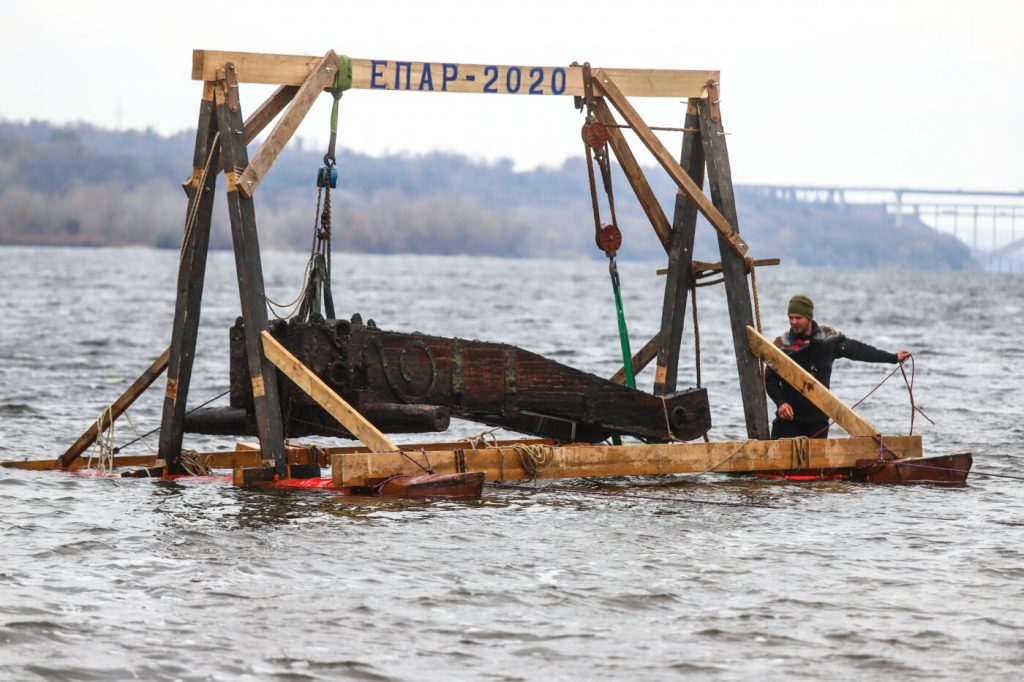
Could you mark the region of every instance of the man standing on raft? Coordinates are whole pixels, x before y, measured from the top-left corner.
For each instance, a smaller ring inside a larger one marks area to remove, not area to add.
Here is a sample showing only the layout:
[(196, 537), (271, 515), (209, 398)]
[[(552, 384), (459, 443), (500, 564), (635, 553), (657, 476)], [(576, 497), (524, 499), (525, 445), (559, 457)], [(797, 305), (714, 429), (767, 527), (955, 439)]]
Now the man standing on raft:
[[(911, 355), (907, 350), (890, 353), (846, 337), (837, 328), (818, 324), (814, 319), (813, 302), (807, 296), (797, 295), (790, 300), (788, 308), (789, 330), (773, 341), (780, 349), (827, 388), (829, 388), (833, 362), (838, 358), (877, 363), (901, 363)], [(771, 439), (799, 437), (827, 438), (830, 419), (798, 391), (787, 383), (771, 368), (766, 368), (765, 380), (767, 393), (777, 406), (777, 415), (772, 424)]]

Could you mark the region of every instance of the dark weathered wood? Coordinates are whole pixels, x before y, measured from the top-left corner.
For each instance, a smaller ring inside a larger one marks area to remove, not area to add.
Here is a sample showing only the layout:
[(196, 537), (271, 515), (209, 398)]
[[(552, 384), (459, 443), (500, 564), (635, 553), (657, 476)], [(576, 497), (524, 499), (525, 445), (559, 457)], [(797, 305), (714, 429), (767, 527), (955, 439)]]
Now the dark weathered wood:
[[(686, 312), (687, 296), (694, 280), (692, 264), (697, 212), (697, 206), (683, 191), (677, 191), (668, 258), (668, 269), (664, 295), (654, 387), (654, 393), (660, 396), (676, 391), (680, 348)], [(698, 187), (703, 187), (704, 175), (704, 156), (699, 130), (699, 117), (695, 102), (688, 102), (684, 127), (689, 131), (684, 134), (680, 158), (680, 165)]]
[(180, 455), (184, 431), (184, 419), (197, 339), (210, 233), (210, 229), (217, 173), (212, 170), (219, 167), (220, 152), (216, 142), (218, 125), (214, 111), (214, 84), (208, 82), (204, 86), (194, 150), (192, 181), (188, 190), (189, 198), (186, 212), (185, 227), (179, 263), (176, 300), (159, 441), (159, 457), (165, 460), (171, 471), (176, 468)]
[[(728, 305), (741, 394), (748, 437), (752, 439), (767, 439), (769, 435), (766, 401), (759, 362), (749, 348), (746, 327), (754, 325), (750, 292), (743, 256), (735, 251), (734, 246), (720, 232), (719, 241), (722, 270)], [(712, 120), (709, 103), (705, 98), (697, 101), (702, 142), (712, 199), (716, 208), (723, 214), (738, 235), (739, 230), (729, 158), (721, 115), (716, 122)]]
[[(275, 325), (271, 334), (335, 393), (362, 412), (361, 406), (376, 403), (445, 406), (453, 416), (522, 432), (569, 440), (597, 442), (615, 434), (657, 439), (675, 438), (686, 440), (701, 436), (711, 425), (706, 391), (689, 391), (664, 400), (506, 344), (389, 331), (345, 321), (332, 321), (330, 327), (320, 320)], [(308, 396), (307, 387), (296, 390), (287, 380), (279, 379), (282, 391), (288, 391), (286, 423), (289, 433), (293, 424), (321, 426), (323, 435), (339, 435), (336, 421)], [(243, 331), (236, 326), (232, 331), (231, 406), (252, 412), (246, 364), (239, 339)]]
[(109, 413), (105, 411), (98, 420), (89, 427), (64, 454), (58, 458), (58, 463), (62, 468), (66, 468), (90, 446), (94, 443), (100, 432), (110, 426), (110, 416), (115, 420), (163, 373), (167, 366), (171, 348), (167, 348), (120, 397), (111, 404)]
[(396, 451), (400, 448), (331, 388), (318, 376), (293, 355), (271, 335), (269, 331), (263, 331), (261, 335), (265, 353), (270, 361), (306, 394), (312, 398), (350, 432), (371, 449), (377, 452)]
[(620, 165), (660, 241), (667, 251), (669, 247), (671, 228), (663, 210), (652, 190), (641, 168), (620, 129), (616, 126), (614, 116), (602, 98), (595, 98), (594, 111), (598, 121), (606, 126), (608, 133), (608, 141)]
[(257, 429), (264, 459), (273, 459), (275, 470), (280, 478), (287, 478), (287, 463), (283, 439), (282, 418), (277, 382), (276, 370), (264, 354), (260, 333), (268, 326), (264, 283), (253, 201), (239, 193), (236, 173), (244, 172), (248, 165), (248, 156), (243, 137), (244, 126), (240, 107), (231, 107), (228, 80), (232, 79), (234, 67), (230, 63), (225, 66), (225, 80), (220, 80), (215, 93), (217, 117), (221, 134), (219, 138), (225, 167), (233, 170), (225, 172), (229, 211), (242, 313), (245, 324), (245, 341)]

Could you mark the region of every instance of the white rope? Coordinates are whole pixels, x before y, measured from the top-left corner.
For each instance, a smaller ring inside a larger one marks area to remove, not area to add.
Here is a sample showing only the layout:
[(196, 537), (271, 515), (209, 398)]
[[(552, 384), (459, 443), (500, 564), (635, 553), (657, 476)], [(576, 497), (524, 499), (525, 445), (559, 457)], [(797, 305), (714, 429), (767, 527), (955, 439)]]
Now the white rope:
[[(115, 434), (115, 418), (112, 411), (112, 406), (108, 405), (99, 415), (96, 421), (97, 434), (94, 444), (99, 452), (96, 456), (97, 464), (95, 468), (98, 473), (103, 474), (113, 470), (114, 466)], [(92, 468), (93, 456), (91, 447), (90, 454), (86, 464), (86, 468)], [(109, 423), (105, 431), (102, 426), (105, 419)]]

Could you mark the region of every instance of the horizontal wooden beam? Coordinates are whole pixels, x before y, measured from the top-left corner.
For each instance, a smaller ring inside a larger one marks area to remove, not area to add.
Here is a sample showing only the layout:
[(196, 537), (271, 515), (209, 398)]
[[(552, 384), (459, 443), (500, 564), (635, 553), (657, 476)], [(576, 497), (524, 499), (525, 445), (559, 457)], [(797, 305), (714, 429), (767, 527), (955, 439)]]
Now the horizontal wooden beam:
[(752, 352), (759, 357), (785, 381), (809, 400), (837, 424), (852, 436), (878, 436), (880, 432), (855, 412), (815, 378), (753, 327), (747, 326), (748, 338)]
[[(263, 465), (259, 443), (238, 442), (234, 451), (221, 450), (199, 453), (197, 457), (214, 469), (232, 469), (240, 467), (257, 467)], [(329, 467), (332, 455), (346, 453), (365, 453), (371, 450), (364, 445), (303, 447), (292, 444), (286, 448), (289, 464), (316, 464)], [(480, 444), (466, 440), (403, 444), (399, 447), (409, 452), (463, 449), (471, 449)], [(0, 461), (0, 467), (34, 471), (49, 471), (63, 469), (55, 458)], [(133, 466), (163, 466), (155, 454), (119, 455), (113, 459), (112, 469)], [(514, 443), (528, 445), (552, 445), (555, 441), (548, 439), (530, 439), (498, 440), (486, 439), (488, 446), (509, 447)], [(66, 468), (70, 471), (86, 468), (88, 459), (79, 457)]]
[[(562, 66), (491, 65), (444, 62), (418, 62), (382, 59), (352, 59), (352, 88), (388, 91), (449, 92), (491, 94), (548, 95), (583, 96), (582, 67)], [(206, 50), (193, 50), (192, 76), (194, 80), (212, 81), (217, 79), (217, 70), (228, 61), (235, 63), (239, 82), (285, 85), (301, 85), (323, 57)], [(707, 97), (707, 80), (720, 81), (719, 71), (705, 70), (605, 69), (616, 81), (626, 96), (674, 97)]]
[[(711, 472), (732, 473), (855, 467), (858, 460), (878, 458), (879, 442), (872, 438), (848, 438), (843, 439), (809, 439), (806, 453), (799, 452), (799, 442), (790, 439), (700, 443), (681, 443), (613, 446), (590, 445), (543, 446), (523, 449), (512, 447), (435, 451), (429, 455), (429, 466), (439, 474), (482, 470), (488, 480), (520, 480), (532, 478), (606, 477)], [(365, 485), (368, 480), (403, 473), (413, 474), (422, 473), (422, 468), (401, 453), (347, 453), (332, 456), (332, 477), (334, 485)], [(921, 436), (886, 436), (882, 441), (899, 459), (921, 457)]]

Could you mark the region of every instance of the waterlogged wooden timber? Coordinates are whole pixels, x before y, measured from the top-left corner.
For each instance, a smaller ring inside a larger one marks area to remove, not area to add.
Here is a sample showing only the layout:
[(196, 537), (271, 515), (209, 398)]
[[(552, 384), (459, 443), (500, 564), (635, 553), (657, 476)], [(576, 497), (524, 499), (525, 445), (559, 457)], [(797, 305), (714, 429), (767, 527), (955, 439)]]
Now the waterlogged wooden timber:
[[(354, 316), (353, 321), (275, 322), (270, 331), (281, 344), (327, 386), (360, 412), (369, 404), (401, 404), (445, 407), (455, 416), (532, 435), (555, 438), (565, 442), (599, 442), (614, 434), (661, 440), (690, 440), (704, 434), (711, 426), (706, 390), (695, 389), (661, 397), (623, 386), (510, 345), (462, 339), (385, 331)], [(286, 382), (280, 382), (286, 436), (314, 433), (346, 437), (354, 434), (302, 391)], [(253, 410), (243, 330), (237, 323), (231, 332), (231, 407)]]
[[(448, 62), (419, 62), (384, 59), (362, 59), (352, 58), (352, 89), (393, 91), (578, 96), (583, 95), (582, 66), (485, 65)], [(217, 70), (230, 60), (237, 66), (240, 82), (282, 85), (301, 85), (320, 62), (323, 56), (288, 55), (208, 50), (193, 50), (192, 79), (206, 81), (217, 80)], [(605, 68), (605, 72), (613, 76), (626, 96), (677, 97), (707, 97), (707, 80), (720, 81), (720, 72), (712, 70), (678, 70)]]
[(311, 370), (304, 365), (275, 339), (268, 331), (264, 330), (261, 334), (264, 349), (268, 359), (290, 379), (295, 385), (312, 398), (353, 435), (374, 451), (397, 451), (398, 447), (362, 415), (331, 389)]
[(833, 393), (754, 328), (747, 326), (747, 333), (752, 351), (761, 358), (784, 380), (809, 400), (851, 436), (878, 436), (880, 431), (858, 415)]
[[(592, 445), (538, 446), (533, 448), (495, 447), (417, 453), (407, 448), (404, 453), (347, 453), (332, 455), (332, 479), (335, 485), (364, 485), (366, 480), (390, 475), (420, 473), (428, 466), (437, 473), (484, 472), (488, 480), (513, 480), (588, 477), (609, 477), (709, 472), (738, 473), (773, 471), (851, 469), (864, 460), (878, 458), (881, 451), (879, 441), (872, 438), (754, 440), (729, 442), (626, 445)], [(922, 450), (921, 436), (887, 436), (882, 439), (885, 457), (920, 458)]]
[(115, 420), (128, 409), (131, 405), (167, 368), (171, 349), (168, 347), (119, 398), (110, 405), (109, 412), (105, 411), (75, 442), (67, 451), (58, 458), (57, 465), (66, 468), (72, 465), (79, 456), (93, 444), (101, 431), (109, 427), (111, 420), (111, 416)]

